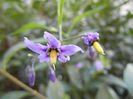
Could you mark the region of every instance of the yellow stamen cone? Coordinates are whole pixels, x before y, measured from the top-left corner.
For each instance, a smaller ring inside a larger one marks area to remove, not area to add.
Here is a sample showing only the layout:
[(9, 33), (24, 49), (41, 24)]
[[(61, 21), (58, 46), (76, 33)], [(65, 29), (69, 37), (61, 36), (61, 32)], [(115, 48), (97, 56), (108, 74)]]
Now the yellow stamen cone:
[(99, 43), (95, 41), (93, 44), (93, 45), (99, 53), (105, 55), (104, 51)]
[(57, 53), (56, 50), (51, 50), (50, 55), (50, 59), (52, 64), (56, 64), (57, 57)]

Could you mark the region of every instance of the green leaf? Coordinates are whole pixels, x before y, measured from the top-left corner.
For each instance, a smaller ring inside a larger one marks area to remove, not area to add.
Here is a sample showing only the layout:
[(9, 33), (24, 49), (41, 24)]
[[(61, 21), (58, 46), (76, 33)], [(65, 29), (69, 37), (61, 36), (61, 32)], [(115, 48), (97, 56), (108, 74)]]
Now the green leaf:
[(129, 63), (129, 65), (128, 63), (124, 71), (124, 80), (127, 86), (127, 88), (131, 95), (133, 96), (133, 76), (132, 78), (133, 72), (133, 64)]
[[(15, 54), (16, 53), (21, 50), (27, 47), (25, 46), (24, 42), (21, 42), (13, 46), (8, 50), (7, 51), (4, 55), (3, 58), (2, 64), (6, 70), (6, 66), (9, 61)], [(44, 42), (44, 39), (42, 38), (40, 38), (32, 41), (36, 42)]]
[(4, 55), (2, 63), (3, 63), (3, 64), (5, 70), (7, 64), (14, 54), (22, 49), (26, 47), (24, 43), (22, 42), (19, 43), (10, 48)]
[(98, 91), (95, 99), (119, 99), (119, 97), (118, 96), (112, 88), (105, 86), (103, 87), (101, 87)]
[(63, 99), (70, 99), (70, 96), (68, 94), (64, 94)]
[(50, 81), (48, 85), (47, 91), (47, 95), (48, 99), (63, 99), (64, 93), (64, 88), (62, 83), (58, 80), (57, 79), (55, 83), (54, 83)]
[(9, 92), (1, 96), (0, 99), (22, 99), (23, 97), (31, 95), (31, 94), (25, 91), (12, 91), (10, 92)]
[(31, 24), (27, 24), (23, 26), (19, 29), (12, 33), (12, 34), (16, 35), (17, 34), (25, 31), (30, 30), (37, 28), (43, 28), (44, 30), (45, 26), (40, 24), (34, 23), (29, 23)]
[(105, 81), (105, 82), (109, 84), (113, 84), (121, 87), (126, 88), (126, 85), (123, 80), (119, 78), (112, 75), (106, 75), (108, 76), (104, 76), (100, 78)]
[(78, 70), (78, 68), (77, 70), (74, 66), (70, 66), (69, 68), (68, 66), (68, 70), (69, 76), (71, 81), (77, 88), (82, 89), (83, 87), (81, 80), (80, 74)]
[(74, 19), (70, 28), (68, 32), (69, 33), (70, 33), (72, 29), (73, 29), (77, 22), (78, 22), (82, 19), (86, 17), (90, 16), (104, 9), (104, 7), (105, 9), (107, 5), (103, 5), (105, 6), (99, 7), (97, 8), (84, 13), (83, 14), (78, 16)]

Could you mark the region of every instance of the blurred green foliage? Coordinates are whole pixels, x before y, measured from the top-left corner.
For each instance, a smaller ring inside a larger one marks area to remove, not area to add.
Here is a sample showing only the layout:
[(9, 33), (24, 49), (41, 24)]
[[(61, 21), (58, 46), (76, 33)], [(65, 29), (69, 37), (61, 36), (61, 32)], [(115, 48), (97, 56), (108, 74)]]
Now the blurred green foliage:
[[(93, 60), (89, 58), (89, 55), (85, 52), (84, 54), (78, 53), (72, 56), (70, 61), (64, 64), (59, 62), (56, 65), (56, 75), (58, 80), (54, 83), (50, 82), (48, 78), (47, 71), (47, 64), (43, 63), (39, 63), (39, 61), (35, 62), (36, 74), (36, 83), (33, 88), (37, 90), (48, 97), (48, 99), (132, 99), (133, 93), (133, 80), (132, 76), (133, 72), (133, 65), (128, 63), (133, 63), (133, 23), (133, 12), (129, 9), (132, 9), (130, 5), (133, 4), (133, 0), (63, 0), (60, 6), (63, 10), (63, 14), (60, 8), (59, 14), (62, 16), (58, 16), (57, 10), (58, 6), (57, 2), (60, 2), (60, 0), (0, 0), (0, 65), (1, 68), (6, 67), (8, 72), (9, 72), (19, 79), (24, 83), (28, 84), (28, 81), (24, 72), (26, 67), (30, 62), (31, 58), (26, 55), (29, 53), (36, 55), (27, 49), (23, 42), (23, 37), (27, 37), (34, 40), (36, 42), (40, 42), (46, 45), (46, 41), (42, 38), (44, 30), (51, 32), (58, 38), (58, 20), (62, 23), (63, 31), (63, 38), (65, 39), (82, 34), (86, 32), (95, 31), (100, 33), (100, 41), (107, 55), (102, 56), (97, 53), (97, 57)], [(12, 96), (10, 99), (15, 99), (14, 97), (18, 97), (16, 99), (37, 99), (36, 97), (32, 96), (19, 87), (9, 80), (4, 77), (5, 76), (0, 75), (0, 99), (9, 99), (9, 95)], [(71, 41), (69, 40), (62, 43), (65, 44), (71, 44), (71, 43), (81, 46), (85, 51), (87, 47), (83, 43), (82, 39), (72, 39)], [(104, 64), (105, 68), (103, 71), (96, 71), (93, 65), (94, 60), (99, 59)], [(77, 69), (75, 65), (79, 62), (83, 62), (83, 69)], [(128, 5), (129, 10), (124, 10), (123, 8)], [(19, 93), (19, 96), (13, 96)]]

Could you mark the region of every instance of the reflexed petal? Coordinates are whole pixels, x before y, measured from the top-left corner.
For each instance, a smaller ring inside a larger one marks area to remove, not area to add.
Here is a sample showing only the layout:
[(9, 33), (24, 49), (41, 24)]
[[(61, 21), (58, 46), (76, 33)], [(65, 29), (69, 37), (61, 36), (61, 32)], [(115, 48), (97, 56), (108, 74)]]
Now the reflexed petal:
[(31, 66), (27, 66), (25, 70), (26, 73), (29, 81), (29, 85), (32, 86), (34, 86), (35, 80), (35, 73), (33, 65), (31, 68)]
[(60, 51), (61, 49), (61, 54), (65, 55), (66, 56), (70, 56), (74, 54), (79, 51), (81, 51), (83, 54), (84, 51), (79, 47), (75, 45), (63, 45), (62, 47), (61, 45)]
[(51, 81), (54, 82), (56, 81), (56, 77), (55, 72), (51, 67), (48, 69), (48, 76)]
[(34, 43), (28, 39), (29, 38), (24, 37), (24, 42), (28, 48), (34, 52), (38, 53), (39, 54), (45, 51), (46, 50), (46, 46), (44, 46), (38, 43)]
[(56, 39), (56, 37), (49, 33), (45, 31), (44, 34), (44, 38), (47, 39), (49, 44), (51, 48), (57, 48), (61, 45), (60, 41)]
[(64, 63), (70, 60), (71, 59), (62, 55), (58, 55), (58, 59), (59, 61)]
[(38, 57), (40, 60), (40, 62), (49, 61), (50, 60), (50, 56), (46, 53), (42, 53), (44, 54), (40, 54)]
[(93, 46), (90, 46), (87, 50), (87, 52), (89, 55), (91, 59), (93, 59), (95, 55), (95, 50)]

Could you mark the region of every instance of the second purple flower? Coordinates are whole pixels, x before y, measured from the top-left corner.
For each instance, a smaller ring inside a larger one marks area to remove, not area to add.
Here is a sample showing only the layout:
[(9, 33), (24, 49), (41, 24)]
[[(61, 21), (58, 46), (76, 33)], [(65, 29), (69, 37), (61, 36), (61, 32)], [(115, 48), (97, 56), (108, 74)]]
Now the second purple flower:
[[(105, 55), (104, 50), (102, 48), (100, 44), (98, 41), (99, 41), (99, 33), (96, 32), (89, 32), (89, 33), (85, 33), (85, 35), (84, 36), (82, 36), (83, 39), (85, 44), (90, 47), (93, 46), (96, 48), (97, 51), (101, 54)], [(90, 52), (91, 52), (91, 51)], [(90, 53), (91, 54), (91, 53)], [(91, 55), (90, 56), (91, 56)]]

